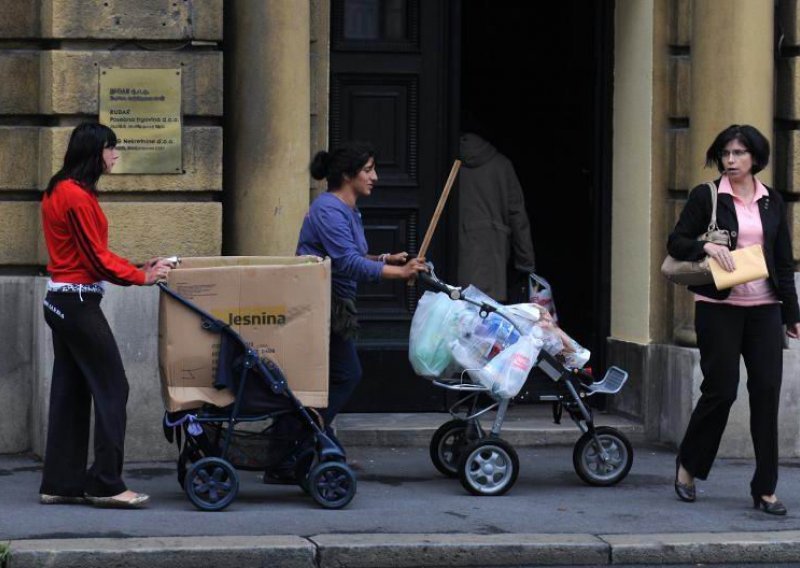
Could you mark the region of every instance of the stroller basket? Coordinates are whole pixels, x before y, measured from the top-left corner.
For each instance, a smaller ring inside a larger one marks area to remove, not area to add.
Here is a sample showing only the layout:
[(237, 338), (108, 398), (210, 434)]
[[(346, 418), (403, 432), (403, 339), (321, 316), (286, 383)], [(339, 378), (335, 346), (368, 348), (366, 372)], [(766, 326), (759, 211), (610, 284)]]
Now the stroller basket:
[[(262, 431), (252, 431), (234, 430), (231, 439), (228, 449), (227, 459), (236, 469), (256, 471), (264, 470), (271, 464), (268, 457), (270, 453), (269, 440)], [(209, 422), (202, 425), (208, 439), (216, 442), (217, 447), (221, 447), (222, 443), (227, 433), (227, 427), (218, 422)]]

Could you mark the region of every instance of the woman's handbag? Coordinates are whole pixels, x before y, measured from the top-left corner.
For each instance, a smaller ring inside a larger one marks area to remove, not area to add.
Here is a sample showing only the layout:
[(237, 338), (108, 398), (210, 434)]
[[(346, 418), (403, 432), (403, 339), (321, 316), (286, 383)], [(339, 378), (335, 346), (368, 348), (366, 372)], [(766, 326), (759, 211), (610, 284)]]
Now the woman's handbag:
[[(681, 261), (667, 255), (661, 266), (661, 273), (669, 280), (675, 284), (693, 286), (709, 284), (713, 282), (713, 277), (710, 269), (708, 256), (699, 261)], [(717, 188), (713, 182), (707, 182), (712, 198), (712, 212), (707, 231), (698, 237), (697, 240), (730, 247), (731, 242), (729, 231), (718, 228), (716, 222), (717, 198)]]

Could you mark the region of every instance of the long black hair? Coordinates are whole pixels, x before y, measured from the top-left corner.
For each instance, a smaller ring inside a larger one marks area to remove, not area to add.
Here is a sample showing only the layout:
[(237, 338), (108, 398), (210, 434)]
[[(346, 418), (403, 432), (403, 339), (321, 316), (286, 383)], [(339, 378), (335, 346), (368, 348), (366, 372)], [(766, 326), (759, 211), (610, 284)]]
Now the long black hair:
[(98, 123), (85, 122), (76, 127), (71, 134), (62, 167), (50, 180), (46, 190), (47, 194), (51, 193), (58, 182), (68, 179), (72, 179), (88, 191), (97, 192), (96, 183), (105, 170), (105, 164), (103, 158), (103, 149), (117, 146), (117, 137), (111, 128)]
[(770, 154), (770, 143), (763, 134), (753, 126), (733, 124), (718, 134), (706, 152), (706, 167), (716, 166), (720, 173), (724, 171), (725, 167), (722, 161), (722, 152), (727, 144), (733, 140), (739, 141), (750, 153), (753, 161), (752, 174), (756, 174), (765, 168), (769, 162)]
[(327, 179), (328, 191), (340, 188), (345, 177), (354, 178), (369, 160), (375, 156), (375, 152), (372, 146), (366, 142), (350, 141), (340, 145), (329, 152), (323, 151), (317, 152), (308, 168), (313, 178), (318, 180)]

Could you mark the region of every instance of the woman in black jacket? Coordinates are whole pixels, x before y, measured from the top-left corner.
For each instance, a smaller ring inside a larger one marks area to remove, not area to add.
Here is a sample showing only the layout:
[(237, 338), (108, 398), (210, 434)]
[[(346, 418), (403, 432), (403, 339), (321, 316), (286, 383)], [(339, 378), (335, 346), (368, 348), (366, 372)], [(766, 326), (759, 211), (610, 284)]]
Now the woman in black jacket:
[(727, 272), (735, 269), (730, 250), (756, 244), (763, 246), (770, 277), (719, 291), (713, 284), (689, 287), (695, 294), (696, 305), (695, 324), (703, 374), (700, 397), (693, 412), (676, 459), (675, 491), (681, 500), (691, 502), (696, 500), (695, 479), (706, 479), (715, 458), (738, 388), (740, 355), (747, 367), (751, 433), (757, 467), (750, 484), (754, 506), (770, 514), (786, 515), (786, 508), (775, 496), (778, 473), (778, 410), (782, 371), (783, 324), (787, 326), (786, 334), (795, 339), (800, 337), (800, 312), (794, 282), (794, 266), (785, 205), (779, 194), (756, 179), (755, 175), (767, 165), (770, 153), (769, 142), (757, 129), (748, 125), (731, 125), (718, 135), (705, 154), (707, 168), (715, 164), (722, 176), (714, 182), (718, 188), (717, 221), (719, 228), (730, 232), (731, 247), (696, 240), (708, 228), (712, 207), (711, 192), (706, 184), (694, 188), (668, 241), (668, 251), (675, 259), (697, 261), (707, 255), (715, 259)]

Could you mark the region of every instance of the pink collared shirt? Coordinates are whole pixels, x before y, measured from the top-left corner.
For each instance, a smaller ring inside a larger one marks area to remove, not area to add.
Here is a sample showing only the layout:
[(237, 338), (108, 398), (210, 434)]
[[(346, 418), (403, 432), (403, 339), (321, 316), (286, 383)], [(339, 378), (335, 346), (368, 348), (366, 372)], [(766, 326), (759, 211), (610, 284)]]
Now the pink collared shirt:
[[(732, 196), (739, 227), (738, 232), (737, 249), (757, 244), (763, 247), (764, 241), (763, 229), (758, 204), (758, 200), (763, 197), (768, 197), (768, 191), (760, 181), (755, 178), (755, 193), (751, 201), (747, 203), (734, 194), (728, 177), (723, 174), (717, 194), (727, 194)], [(713, 303), (719, 303), (740, 306), (752, 306), (779, 303), (777, 296), (766, 278), (732, 287), (729, 297), (723, 300), (717, 300), (695, 294), (695, 300)]]

